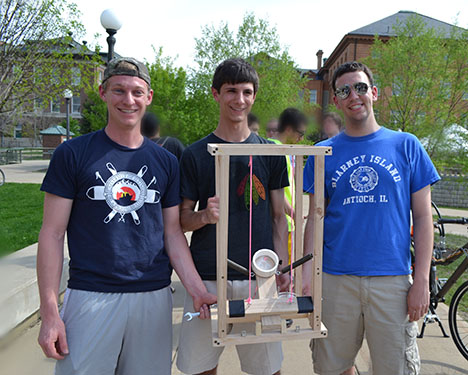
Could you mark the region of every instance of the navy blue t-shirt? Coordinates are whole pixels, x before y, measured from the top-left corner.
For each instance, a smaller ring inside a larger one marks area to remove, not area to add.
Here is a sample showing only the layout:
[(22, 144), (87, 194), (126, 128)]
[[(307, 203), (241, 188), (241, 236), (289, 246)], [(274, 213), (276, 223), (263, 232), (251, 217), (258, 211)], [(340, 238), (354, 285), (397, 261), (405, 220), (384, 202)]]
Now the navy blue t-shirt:
[(49, 193), (74, 200), (67, 230), (70, 259), (70, 271), (69, 288), (101, 292), (141, 292), (161, 289), (169, 285), (172, 270), (164, 245), (164, 233), (162, 209), (180, 204), (178, 163), (175, 156), (146, 138), (137, 150), (114, 143), (106, 134), (104, 129), (63, 143), (55, 151), (41, 189)]

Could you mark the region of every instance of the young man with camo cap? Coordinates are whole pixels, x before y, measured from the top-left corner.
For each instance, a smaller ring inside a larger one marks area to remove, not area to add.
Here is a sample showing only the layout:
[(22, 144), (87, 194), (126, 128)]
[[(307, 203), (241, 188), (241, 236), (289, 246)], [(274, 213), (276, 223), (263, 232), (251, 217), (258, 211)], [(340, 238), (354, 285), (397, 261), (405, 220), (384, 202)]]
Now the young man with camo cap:
[[(46, 356), (57, 359), (56, 374), (170, 374), (172, 345), (171, 318), (172, 300), (169, 285), (173, 265), (188, 292), (193, 297), (195, 310), (201, 312), (201, 319), (208, 316), (208, 305), (216, 302), (216, 297), (208, 293), (195, 268), (179, 223), (179, 174), (177, 158), (140, 134), (141, 120), (153, 96), (148, 70), (142, 63), (132, 58), (119, 58), (111, 61), (104, 72), (104, 80), (99, 89), (100, 96), (107, 103), (108, 123), (104, 129), (63, 143), (55, 151), (41, 189), (45, 192), (43, 225), (39, 237), (37, 268), (41, 305), (40, 309), (42, 320), (39, 342)], [(67, 233), (70, 261), (70, 277), (61, 316), (58, 310), (58, 291), (63, 261), (63, 247), (65, 232)]]

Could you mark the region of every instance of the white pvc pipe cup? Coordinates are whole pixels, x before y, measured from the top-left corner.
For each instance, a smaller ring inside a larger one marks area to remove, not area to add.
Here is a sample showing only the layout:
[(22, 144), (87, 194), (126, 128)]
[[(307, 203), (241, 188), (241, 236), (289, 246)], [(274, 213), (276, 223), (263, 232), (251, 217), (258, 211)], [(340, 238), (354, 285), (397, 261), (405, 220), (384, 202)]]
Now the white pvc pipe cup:
[(254, 255), (252, 261), (252, 268), (255, 274), (261, 277), (268, 278), (275, 274), (279, 263), (279, 259), (276, 253), (269, 249), (259, 249)]

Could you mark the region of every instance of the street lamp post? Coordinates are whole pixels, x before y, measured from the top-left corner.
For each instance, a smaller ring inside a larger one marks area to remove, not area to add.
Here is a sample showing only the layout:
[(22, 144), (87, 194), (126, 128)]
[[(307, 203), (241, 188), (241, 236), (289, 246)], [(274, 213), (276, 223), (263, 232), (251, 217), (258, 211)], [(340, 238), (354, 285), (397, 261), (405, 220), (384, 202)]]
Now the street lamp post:
[(106, 40), (108, 44), (108, 51), (107, 60), (109, 63), (112, 59), (114, 54), (114, 47), (116, 40), (114, 36), (121, 27), (122, 23), (115, 13), (112, 9), (107, 9), (102, 12), (100, 18), (101, 24), (106, 30), (109, 35)]
[(71, 100), (73, 96), (73, 92), (71, 90), (67, 89), (65, 91), (64, 89), (63, 95), (65, 99), (66, 103), (66, 120), (67, 124), (66, 131), (66, 140), (68, 141), (70, 138), (70, 110), (69, 112), (70, 100)]

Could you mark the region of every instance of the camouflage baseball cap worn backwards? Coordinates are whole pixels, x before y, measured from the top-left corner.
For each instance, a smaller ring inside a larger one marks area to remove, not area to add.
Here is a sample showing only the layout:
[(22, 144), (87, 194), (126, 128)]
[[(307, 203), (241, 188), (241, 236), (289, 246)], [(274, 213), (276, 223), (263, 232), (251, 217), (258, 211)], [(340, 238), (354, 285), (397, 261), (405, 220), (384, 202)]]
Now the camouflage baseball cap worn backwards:
[(142, 79), (151, 87), (151, 81), (147, 67), (142, 63), (134, 58), (126, 57), (119, 57), (111, 60), (108, 64), (104, 72), (104, 78), (102, 82), (103, 83), (112, 76), (121, 75), (133, 76), (138, 77)]

